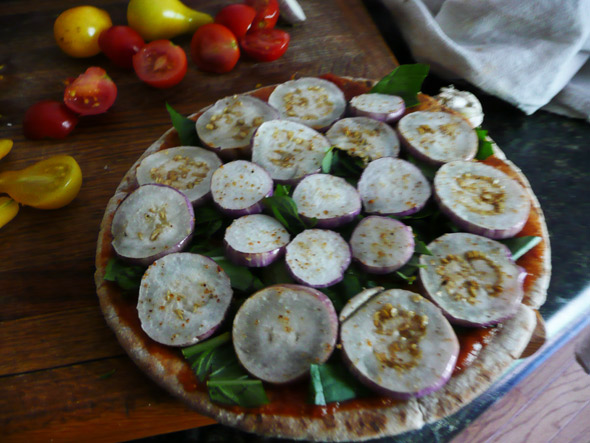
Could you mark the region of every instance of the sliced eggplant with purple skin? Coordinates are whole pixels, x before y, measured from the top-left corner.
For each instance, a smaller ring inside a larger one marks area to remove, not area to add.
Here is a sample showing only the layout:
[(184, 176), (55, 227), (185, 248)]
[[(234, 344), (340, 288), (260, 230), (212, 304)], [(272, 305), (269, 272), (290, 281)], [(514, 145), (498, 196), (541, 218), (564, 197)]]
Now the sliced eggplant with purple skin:
[(351, 258), (351, 253), (349, 245), (338, 233), (329, 230), (315, 229), (308, 229), (297, 235), (286, 248), (285, 260), (289, 271), (295, 280), (300, 283), (311, 287), (318, 288), (331, 286), (343, 280), (344, 273), (350, 264)]
[(213, 201), (220, 211), (231, 217), (239, 217), (244, 215), (260, 213), (264, 209), (262, 199), (273, 195), (273, 180), (265, 170), (257, 164), (243, 160), (237, 160), (221, 166), (213, 173), (211, 183), (211, 190)]
[(402, 144), (410, 154), (419, 160), (437, 166), (456, 160), (472, 160), (478, 152), (478, 140), (477, 133), (465, 119), (457, 115), (445, 112), (416, 111), (406, 115), (398, 123), (397, 128)]
[(351, 114), (357, 116), (363, 116), (384, 122), (388, 124), (393, 124), (399, 120), (404, 114), (406, 108), (403, 98), (393, 95), (377, 93), (367, 93), (353, 97), (349, 103), (349, 109)]
[(408, 262), (414, 253), (415, 243), (412, 229), (408, 226), (397, 220), (388, 217), (374, 216), (369, 216), (360, 221), (349, 240), (353, 257), (364, 271), (374, 274), (385, 274), (390, 273), (400, 268)]
[(232, 329), (233, 343), (238, 359), (246, 370), (255, 377), (270, 383), (281, 384), (292, 382), (308, 375), (311, 364), (321, 364), (327, 361), (334, 349), (338, 333), (338, 320), (336, 312), (329, 298), (318, 290), (300, 285), (283, 284), (268, 287), (257, 292), (245, 301), (235, 316)]
[(357, 186), (366, 212), (370, 214), (403, 216), (415, 213), (422, 209), (428, 201), (431, 195), (431, 185), (418, 167), (407, 161), (390, 157), (386, 157), (370, 162), (363, 172)]
[(222, 163), (216, 154), (203, 148), (190, 146), (180, 146), (159, 151), (148, 156), (142, 160), (136, 171), (136, 178), (139, 185), (154, 183), (171, 186), (183, 192), (196, 207), (210, 198), (211, 177), (213, 173)]
[(339, 120), (326, 132), (326, 136), (331, 143), (352, 156), (361, 158), (365, 164), (373, 160), (384, 157), (396, 157), (399, 155), (400, 145), (398, 137), (396, 133), (391, 127), (384, 123), (367, 117), (352, 117)]
[(257, 98), (246, 95), (233, 95), (219, 100), (205, 111), (196, 121), (196, 131), (203, 145), (216, 151), (223, 159), (228, 160), (247, 156), (250, 151), (250, 143), (253, 133), (263, 122), (279, 118), (279, 112), (267, 103)]
[(438, 307), (423, 297), (415, 293), (400, 289), (391, 289), (374, 294), (359, 293), (362, 300), (358, 302), (353, 298), (348, 303), (356, 305), (341, 324), (340, 338), (345, 362), (355, 376), (366, 386), (380, 394), (399, 399), (406, 399), (424, 396), (441, 388), (451, 376), (458, 358), (459, 344), (455, 332)]
[(265, 267), (283, 256), (286, 247), (290, 240), (290, 235), (283, 225), (272, 217), (262, 214), (245, 215), (235, 220), (225, 231), (224, 242), (227, 256), (234, 264), (250, 267)]
[(152, 184), (147, 184), (139, 187), (131, 193), (121, 202), (114, 215), (111, 230), (113, 238), (112, 245), (117, 255), (128, 261), (147, 266), (157, 259), (171, 253), (181, 251), (190, 241), (194, 227), (194, 212), (191, 202), (183, 193), (172, 187), (166, 185)]
[(274, 120), (262, 124), (256, 132), (252, 140), (252, 161), (265, 169), (273, 179), (280, 183), (295, 184), (305, 176), (320, 170), (322, 159), (330, 147), (330, 143), (322, 134), (307, 126), (295, 122), (283, 120)]
[(154, 262), (146, 271), (141, 281), (137, 306), (138, 313), (142, 328), (150, 338), (160, 343), (171, 346), (188, 346), (210, 337), (218, 328), (224, 319), (233, 295), (229, 278), (221, 268), (211, 259), (201, 255), (189, 253), (175, 253), (166, 256)]
[(495, 239), (502, 239), (512, 237), (522, 230), (528, 219), (531, 204), (526, 192), (520, 184), (501, 171), (491, 166), (476, 162), (466, 162), (459, 161), (446, 164), (437, 171), (434, 181), (434, 197), (442, 212), (446, 215), (460, 228), (472, 233)]
[(323, 79), (312, 77), (305, 77), (295, 80), (291, 80), (277, 86), (269, 97), (269, 104), (280, 111), (281, 118), (306, 125), (321, 132), (326, 129), (344, 114), (347, 103), (343, 92), (333, 83)]
[(526, 272), (513, 261), (509, 249), (504, 245), (494, 240), (468, 233), (450, 233), (439, 237), (428, 245), (431, 256), (421, 255), (420, 260), (421, 269), (419, 271), (420, 281), (427, 296), (440, 307), (451, 322), (460, 325), (481, 327), (500, 323), (515, 314), (523, 297), (523, 284)]
[(313, 174), (302, 179), (293, 192), (293, 199), (300, 215), (306, 222), (316, 219), (315, 228), (336, 228), (352, 221), (360, 212), (362, 207), (359, 192), (342, 178), (327, 174)]

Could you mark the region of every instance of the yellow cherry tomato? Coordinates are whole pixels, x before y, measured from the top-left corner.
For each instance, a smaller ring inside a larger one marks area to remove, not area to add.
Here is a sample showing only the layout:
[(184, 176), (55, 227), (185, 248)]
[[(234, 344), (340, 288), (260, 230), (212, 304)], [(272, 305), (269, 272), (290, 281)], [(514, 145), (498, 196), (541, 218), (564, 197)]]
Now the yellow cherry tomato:
[(0, 139), (0, 159), (1, 159), (7, 155), (11, 150), (13, 146), (13, 141), (9, 139)]
[(91, 6), (79, 6), (67, 10), (61, 13), (56, 20), (54, 24), (54, 37), (59, 47), (67, 54), (74, 57), (90, 57), (98, 54), (100, 50), (98, 43), (98, 39), (101, 32), (111, 27), (113, 23), (107, 11)]
[(82, 175), (79, 165), (72, 156), (58, 155), (34, 164), (22, 170), (0, 173), (0, 193), (7, 193), (13, 199), (22, 204), (40, 209), (57, 209), (70, 203), (78, 195), (82, 182)]
[(17, 202), (12, 199), (8, 197), (0, 197), (0, 228), (1, 228), (13, 219), (17, 214), (19, 210), (19, 206)]

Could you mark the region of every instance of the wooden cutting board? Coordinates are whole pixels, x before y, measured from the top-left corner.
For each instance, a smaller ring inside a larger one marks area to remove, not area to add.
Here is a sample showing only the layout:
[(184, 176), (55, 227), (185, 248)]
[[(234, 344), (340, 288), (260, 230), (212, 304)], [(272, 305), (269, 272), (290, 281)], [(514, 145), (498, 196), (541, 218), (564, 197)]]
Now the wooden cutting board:
[[(132, 72), (116, 68), (102, 55), (86, 59), (73, 59), (61, 53), (53, 39), (53, 22), (61, 11), (81, 4), (73, 0), (40, 0), (29, 2), (3, 0), (0, 17), (0, 138), (14, 139), (14, 150), (0, 162), (0, 171), (19, 169), (52, 155), (67, 154), (76, 157), (85, 178), (79, 196), (69, 206), (51, 212), (22, 208), (18, 216), (0, 231), (0, 393), (0, 436), (2, 441), (122, 441), (210, 424), (212, 420), (194, 413), (144, 376), (124, 353), (102, 317), (93, 283), (95, 245), (104, 208), (122, 177), (139, 155), (171, 125), (164, 104), (168, 102), (181, 113), (188, 114), (226, 95), (285, 81), (293, 76), (316, 75), (329, 72), (352, 77), (381, 78), (398, 64), (359, 0), (306, 0), (301, 2), (309, 19), (301, 26), (289, 28), (291, 43), (285, 57), (271, 63), (257, 63), (244, 59), (228, 74), (216, 75), (199, 72), (190, 60), (187, 76), (177, 87), (158, 91), (141, 83)], [(74, 132), (64, 140), (28, 141), (22, 135), (21, 121), (27, 108), (41, 99), (62, 100), (65, 78), (78, 76), (90, 66), (102, 66), (116, 83), (119, 91), (115, 105), (107, 114), (83, 118)], [(114, 24), (125, 24), (126, 1), (96, 0), (91, 3), (108, 11)], [(212, 14), (233, 1), (185, 1), (189, 5)], [(187, 51), (191, 35), (174, 40)]]

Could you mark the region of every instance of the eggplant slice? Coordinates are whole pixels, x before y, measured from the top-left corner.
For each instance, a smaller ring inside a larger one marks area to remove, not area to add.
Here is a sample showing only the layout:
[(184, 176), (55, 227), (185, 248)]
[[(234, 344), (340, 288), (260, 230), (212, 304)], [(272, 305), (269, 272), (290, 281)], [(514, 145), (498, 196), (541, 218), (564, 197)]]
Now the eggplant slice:
[[(390, 289), (376, 294), (366, 291), (359, 294), (362, 299), (359, 303), (353, 297), (343, 309), (349, 313), (341, 324), (340, 339), (346, 363), (361, 382), (378, 393), (400, 399), (424, 396), (441, 388), (449, 379), (454, 369), (459, 350), (459, 344), (455, 333), (448, 321), (435, 305), (418, 294), (400, 289)], [(347, 309), (348, 304), (352, 304), (356, 309)]]
[(522, 230), (528, 218), (530, 210), (530, 201), (523, 187), (498, 169), (478, 162), (466, 162), (459, 161), (446, 164), (438, 170), (434, 180), (435, 198), (442, 212), (461, 228), (469, 232), (495, 239), (499, 239), (512, 237)]
[(115, 213), (111, 228), (113, 238), (112, 245), (117, 255), (126, 260), (147, 266), (157, 259), (167, 254), (181, 251), (190, 241), (194, 227), (194, 211), (191, 203), (185, 195), (176, 189), (166, 185), (148, 184), (141, 186), (128, 195), (121, 203)]
[(270, 383), (280, 384), (294, 381), (307, 375), (311, 364), (322, 364), (330, 357), (335, 346), (338, 332), (338, 319), (335, 309), (328, 297), (319, 291), (305, 286), (283, 284), (268, 287), (257, 292), (245, 301), (234, 318), (232, 335), (234, 347), (239, 360), (247, 371), (255, 377)]
[(352, 98), (349, 103), (350, 112), (354, 115), (367, 117), (384, 122), (389, 124), (393, 124), (399, 120), (404, 114), (406, 108), (403, 98), (393, 95), (377, 93), (365, 93)]
[(400, 149), (400, 143), (397, 134), (391, 127), (384, 123), (367, 117), (353, 117), (339, 120), (326, 132), (326, 136), (332, 144), (345, 151), (352, 156), (362, 159), (365, 164), (373, 160), (384, 157), (398, 157)]
[(504, 245), (488, 238), (468, 233), (450, 233), (442, 236), (430, 243), (428, 247), (433, 256), (421, 255), (420, 260), (421, 268), (419, 272), (421, 283), (429, 298), (442, 309), (451, 322), (461, 325), (481, 327), (497, 324), (511, 317), (517, 310), (523, 297), (523, 283), (526, 273), (512, 259), (509, 249)]
[(212, 335), (223, 321), (233, 295), (229, 278), (221, 268), (211, 259), (201, 255), (189, 253), (175, 253), (158, 260), (147, 269), (142, 279), (138, 299), (137, 308), (142, 328), (154, 341), (171, 346), (186, 346), (194, 344)]
[(295, 80), (291, 80), (277, 86), (269, 97), (269, 104), (279, 110), (282, 118), (306, 125), (316, 130), (321, 131), (326, 129), (343, 115), (347, 104), (343, 92), (333, 83), (323, 79), (311, 77), (305, 77)]
[(457, 115), (445, 112), (416, 111), (401, 118), (397, 127), (403, 145), (411, 155), (422, 161), (435, 165), (441, 165), (448, 162), (458, 160), (471, 160), (475, 157), (478, 147), (478, 138), (476, 132), (465, 119)]
[(203, 148), (191, 146), (180, 146), (159, 151), (148, 156), (142, 160), (136, 171), (137, 181), (139, 185), (151, 183), (163, 184), (174, 187), (184, 193), (195, 207), (210, 197), (211, 177), (213, 173), (222, 163), (216, 154)]

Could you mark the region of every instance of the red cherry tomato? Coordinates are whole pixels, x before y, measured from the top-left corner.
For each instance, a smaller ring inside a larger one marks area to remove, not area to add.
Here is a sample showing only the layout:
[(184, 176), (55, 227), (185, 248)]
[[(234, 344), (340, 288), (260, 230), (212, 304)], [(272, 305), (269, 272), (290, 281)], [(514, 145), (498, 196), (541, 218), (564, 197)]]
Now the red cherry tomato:
[(257, 13), (251, 28), (252, 30), (259, 29), (272, 29), (276, 24), (279, 17), (279, 4), (277, 0), (245, 0), (245, 3), (255, 9)]
[(226, 26), (235, 36), (238, 40), (245, 35), (250, 28), (257, 13), (255, 9), (247, 5), (243, 4), (234, 4), (224, 7), (215, 17), (215, 23), (216, 23)]
[(78, 115), (73, 112), (67, 107), (63, 103), (51, 100), (45, 100), (35, 104), (28, 109), (25, 114), (23, 124), (23, 132), (26, 138), (36, 140), (46, 138), (60, 139), (65, 137), (74, 129), (78, 122)]
[(107, 74), (104, 69), (97, 67), (90, 67), (66, 87), (64, 95), (64, 102), (69, 109), (82, 115), (93, 115), (106, 112), (113, 104), (117, 95), (117, 87)]
[(267, 62), (275, 60), (281, 57), (286, 52), (290, 40), (290, 36), (287, 32), (277, 29), (261, 29), (249, 33), (244, 36), (240, 42), (241, 47), (246, 54), (258, 61)]
[(191, 43), (191, 54), (194, 61), (198, 68), (207, 72), (223, 73), (231, 71), (238, 61), (240, 54), (239, 46), (236, 38), (232, 32), (226, 27), (219, 24), (214, 23), (201, 26), (194, 34)]
[(187, 59), (186, 54), (180, 46), (175, 45), (169, 40), (156, 40), (145, 45), (137, 54), (133, 56), (133, 65), (136, 73), (141, 80), (150, 85), (157, 88), (166, 88), (171, 87), (179, 83), (185, 76), (187, 69)]
[(133, 68), (132, 57), (146, 44), (138, 32), (128, 26), (112, 26), (101, 33), (99, 37), (98, 42), (101, 51), (116, 65), (123, 68)]

